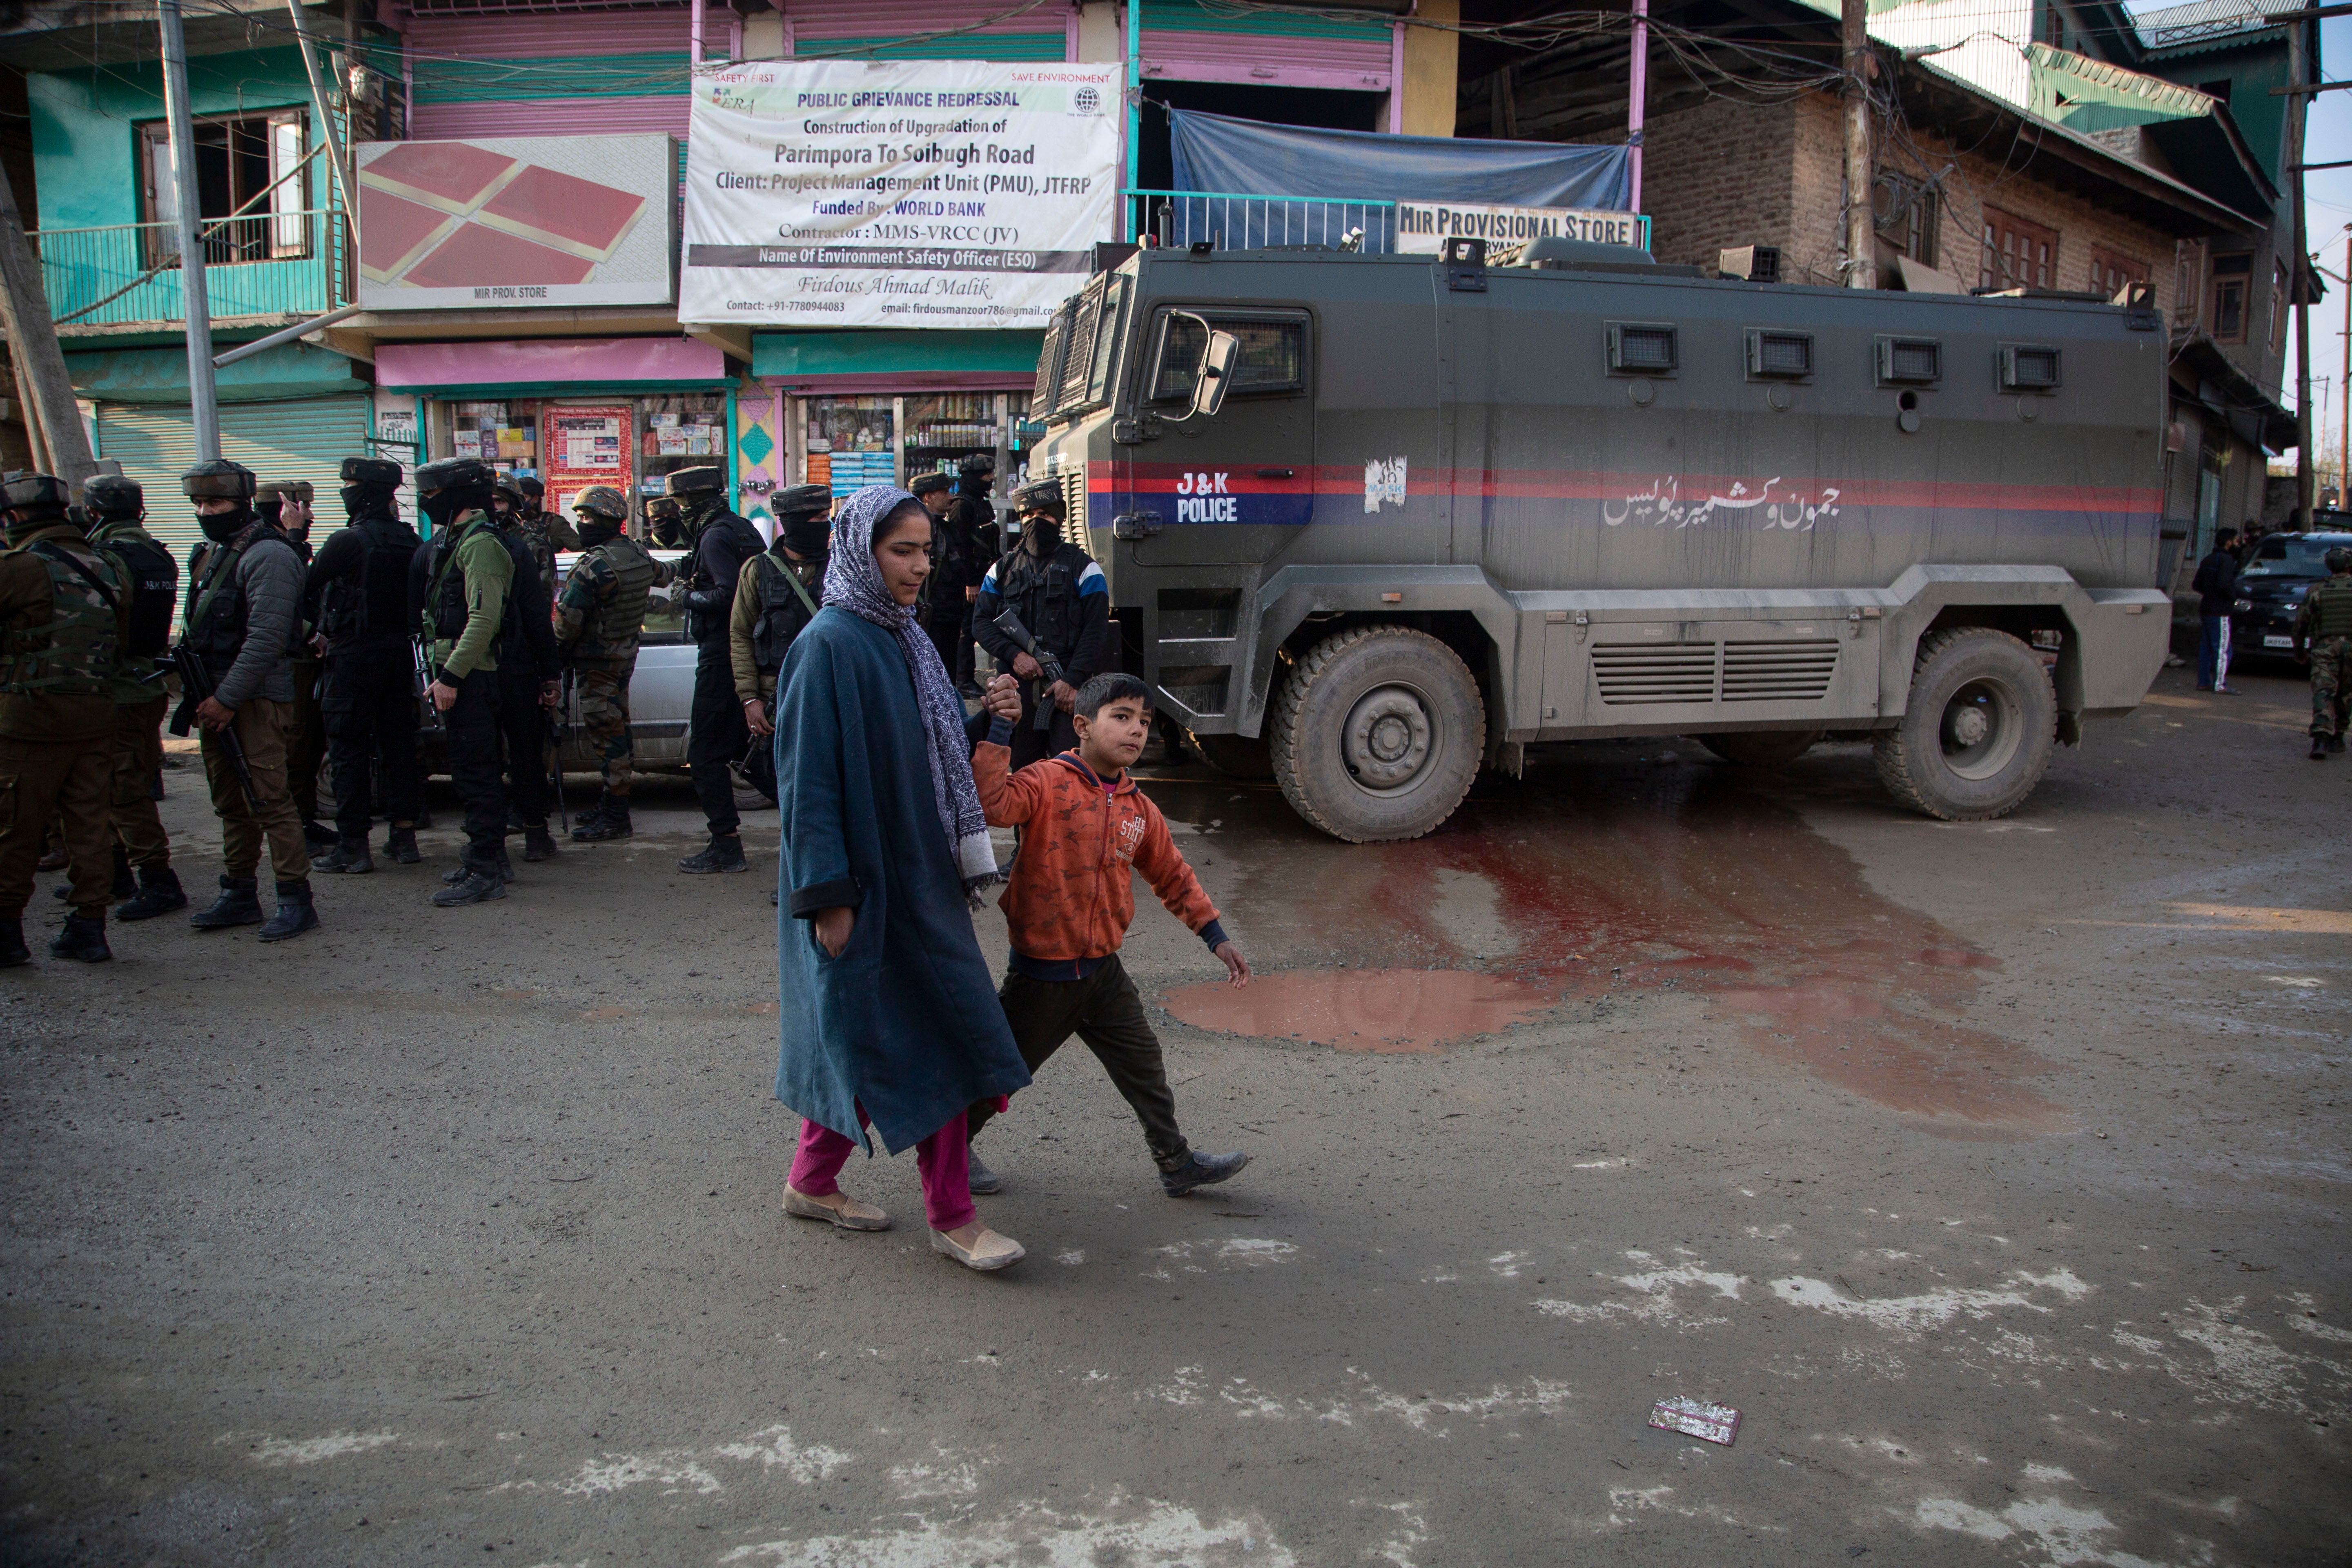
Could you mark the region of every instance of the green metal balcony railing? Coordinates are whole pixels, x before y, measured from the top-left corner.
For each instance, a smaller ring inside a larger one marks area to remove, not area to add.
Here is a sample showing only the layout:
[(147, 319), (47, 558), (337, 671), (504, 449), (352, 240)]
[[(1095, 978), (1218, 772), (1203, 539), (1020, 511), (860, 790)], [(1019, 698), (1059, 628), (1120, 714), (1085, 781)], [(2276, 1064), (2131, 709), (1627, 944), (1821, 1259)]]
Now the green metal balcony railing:
[[(257, 215), (208, 223), (203, 243), (209, 310), (213, 319), (312, 316), (352, 303), (350, 233), (340, 210), (316, 209)], [(171, 224), (151, 224), (42, 229), (28, 235), (37, 251), (52, 314), (60, 327), (167, 324), (186, 321), (176, 228)]]
[[(1227, 250), (1313, 247), (1380, 254), (1399, 250), (1396, 201), (1132, 189), (1125, 191), (1127, 236), (1158, 235), (1161, 243), (1179, 247), (1205, 240)], [(1637, 216), (1641, 242), (1646, 248), (1651, 232), (1649, 216)]]

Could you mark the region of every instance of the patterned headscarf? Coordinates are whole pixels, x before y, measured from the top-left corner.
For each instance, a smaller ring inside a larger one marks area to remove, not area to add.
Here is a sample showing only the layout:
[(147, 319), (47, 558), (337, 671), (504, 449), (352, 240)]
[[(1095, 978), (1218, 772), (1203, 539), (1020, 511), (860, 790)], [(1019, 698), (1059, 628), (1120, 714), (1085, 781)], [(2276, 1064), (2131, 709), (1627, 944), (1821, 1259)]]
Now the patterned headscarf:
[(824, 604), (837, 606), (891, 633), (908, 668), (929, 742), (927, 752), (935, 803), (968, 898), (978, 907), (980, 890), (1000, 879), (971, 766), (964, 710), (931, 639), (918, 627), (914, 607), (898, 605), (884, 583), (874, 553), (878, 525), (900, 505), (917, 502), (907, 490), (880, 485), (865, 487), (851, 495), (835, 517), (823, 590)]

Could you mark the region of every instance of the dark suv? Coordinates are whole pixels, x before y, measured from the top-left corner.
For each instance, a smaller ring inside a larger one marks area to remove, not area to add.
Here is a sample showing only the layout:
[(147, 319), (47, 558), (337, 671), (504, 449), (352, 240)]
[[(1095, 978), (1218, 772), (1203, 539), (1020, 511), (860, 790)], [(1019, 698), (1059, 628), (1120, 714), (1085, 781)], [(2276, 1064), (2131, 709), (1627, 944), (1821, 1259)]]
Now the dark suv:
[(2292, 657), (2294, 624), (2304, 595), (2313, 584), (2330, 575), (2323, 559), (2331, 548), (2352, 548), (2352, 531), (2330, 531), (2271, 535), (2261, 541), (2254, 556), (2241, 572), (2231, 621), (2232, 659), (2260, 655), (2273, 658)]

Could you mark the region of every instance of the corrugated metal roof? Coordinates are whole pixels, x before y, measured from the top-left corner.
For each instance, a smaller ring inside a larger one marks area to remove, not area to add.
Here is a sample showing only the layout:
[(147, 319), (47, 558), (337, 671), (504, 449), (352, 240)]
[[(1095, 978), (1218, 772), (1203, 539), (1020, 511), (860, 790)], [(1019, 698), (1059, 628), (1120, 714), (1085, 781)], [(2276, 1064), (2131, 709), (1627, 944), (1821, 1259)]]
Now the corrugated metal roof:
[[(2154, 113), (2181, 118), (2210, 115), (2216, 100), (2195, 89), (2037, 42), (2028, 46), (2028, 58), (2036, 70), (2098, 90), (2105, 99)], [(2038, 112), (2045, 111), (2039, 102), (2034, 107)]]
[(2161, 48), (2245, 32), (2261, 30), (2275, 25), (2271, 18), (2306, 8), (2309, 0), (2192, 0), (2188, 4), (2139, 13), (2131, 18), (2142, 40), (2150, 47)]

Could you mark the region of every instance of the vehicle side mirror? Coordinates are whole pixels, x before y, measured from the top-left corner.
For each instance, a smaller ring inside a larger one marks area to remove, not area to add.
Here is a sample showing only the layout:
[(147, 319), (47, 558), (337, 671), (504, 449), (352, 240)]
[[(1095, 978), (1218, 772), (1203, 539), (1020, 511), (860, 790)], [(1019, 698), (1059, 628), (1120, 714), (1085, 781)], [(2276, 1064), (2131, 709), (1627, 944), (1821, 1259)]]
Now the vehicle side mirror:
[(1239, 341), (1234, 334), (1213, 330), (1209, 335), (1193, 386), (1191, 416), (1214, 416), (1221, 409), (1239, 353)]

